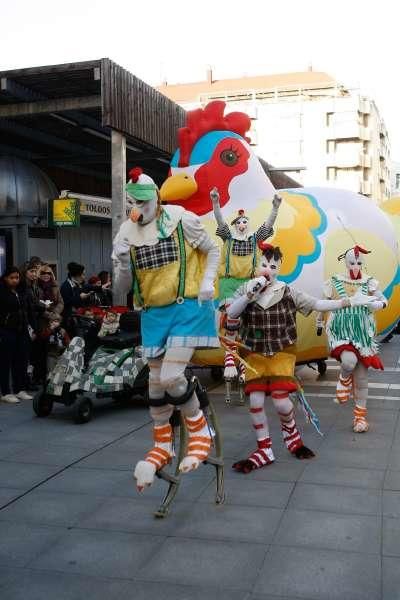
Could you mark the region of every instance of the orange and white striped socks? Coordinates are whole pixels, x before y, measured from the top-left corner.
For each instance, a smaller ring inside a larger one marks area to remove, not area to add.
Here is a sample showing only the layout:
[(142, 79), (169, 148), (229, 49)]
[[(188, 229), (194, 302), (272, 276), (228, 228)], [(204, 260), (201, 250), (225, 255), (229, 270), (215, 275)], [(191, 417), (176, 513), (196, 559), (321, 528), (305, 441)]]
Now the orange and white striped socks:
[(303, 446), (303, 442), (296, 425), (293, 402), (292, 404), (287, 391), (273, 391), (271, 395), (280, 419), (283, 439), (288, 451), (294, 454), (299, 448)]
[(366, 418), (367, 412), (367, 408), (355, 405), (353, 412), (354, 417), (353, 420), (353, 431), (356, 433), (360, 433), (368, 431), (369, 427), (369, 424)]
[(208, 458), (211, 450), (211, 444), (212, 440), (206, 419), (202, 411), (198, 410), (197, 414), (192, 417), (186, 416), (184, 417), (189, 437), (186, 455), (182, 461), (179, 468), (183, 472), (187, 472), (195, 469)]
[(340, 373), (338, 381), (336, 388), (336, 396), (334, 402), (341, 404), (345, 403), (349, 400), (351, 395), (353, 391), (353, 376), (351, 373), (349, 376), (345, 377), (342, 376), (342, 373)]
[(157, 471), (161, 469), (169, 463), (173, 456), (172, 441), (172, 427), (169, 423), (161, 425), (154, 425), (153, 432), (153, 439), (155, 443), (154, 447), (146, 455), (145, 460), (153, 464)]

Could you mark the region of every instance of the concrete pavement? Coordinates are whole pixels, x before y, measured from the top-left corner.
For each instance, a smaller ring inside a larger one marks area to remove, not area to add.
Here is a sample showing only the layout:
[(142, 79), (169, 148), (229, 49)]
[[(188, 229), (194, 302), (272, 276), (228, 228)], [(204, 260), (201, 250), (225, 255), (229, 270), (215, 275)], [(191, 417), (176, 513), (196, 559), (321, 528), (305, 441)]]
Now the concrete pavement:
[(400, 600), (400, 336), (382, 347), (386, 373), (370, 372), (369, 433), (358, 435), (351, 432), (351, 405), (339, 407), (331, 402), (338, 366), (330, 361), (327, 375), (318, 382), (305, 379), (307, 395), (320, 417), (324, 438), (320, 438), (298, 415), (306, 443), (318, 453), (315, 459), (303, 462), (291, 457), (282, 445), (277, 417), (269, 406), (276, 463), (245, 476), (231, 471), (230, 464), (255, 448), (246, 407), (224, 405), (222, 385), (213, 392), (224, 432), (226, 464), (226, 502), (221, 507), (213, 504), (214, 472), (209, 465), (186, 477), (170, 514), (164, 521), (152, 518), (166, 485), (161, 480), (139, 497), (132, 482), (132, 467), (150, 445), (149, 413), (143, 408), (100, 406), (90, 424), (74, 425), (66, 408), (59, 405), (48, 419), (35, 419), (29, 402), (14, 406), (0, 405), (0, 600), (80, 600), (84, 598), (152, 600)]

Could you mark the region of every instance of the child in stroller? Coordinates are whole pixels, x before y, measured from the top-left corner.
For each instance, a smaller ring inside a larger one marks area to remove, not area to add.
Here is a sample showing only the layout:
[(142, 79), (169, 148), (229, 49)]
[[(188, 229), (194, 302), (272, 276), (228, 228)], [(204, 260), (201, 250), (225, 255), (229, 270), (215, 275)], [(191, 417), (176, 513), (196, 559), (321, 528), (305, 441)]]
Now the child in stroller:
[(96, 306), (91, 309), (83, 308), (72, 317), (73, 329), (73, 337), (68, 347), (57, 361), (49, 376), (43, 393), (34, 398), (33, 408), (37, 416), (46, 417), (51, 413), (54, 401), (73, 407), (75, 423), (86, 423), (91, 419), (93, 410), (93, 397), (110, 397), (114, 399), (129, 399), (136, 395), (147, 398), (148, 376), (147, 362), (140, 354), (140, 320), (138, 314), (123, 307), (114, 307), (112, 311), (120, 316), (120, 331), (112, 335), (98, 336), (104, 312)]

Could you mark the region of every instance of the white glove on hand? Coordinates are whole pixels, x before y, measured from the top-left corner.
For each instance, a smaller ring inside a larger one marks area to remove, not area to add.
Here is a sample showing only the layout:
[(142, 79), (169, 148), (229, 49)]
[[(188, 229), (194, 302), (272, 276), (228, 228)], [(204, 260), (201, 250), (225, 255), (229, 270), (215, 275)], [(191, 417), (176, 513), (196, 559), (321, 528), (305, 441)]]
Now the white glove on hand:
[(282, 201), (282, 198), (277, 194), (275, 194), (273, 198), (272, 205), (274, 209), (278, 209)]
[(386, 305), (383, 301), (379, 300), (374, 300), (373, 302), (369, 303), (368, 308), (373, 312), (380, 310), (386, 307)]
[(213, 204), (217, 204), (219, 205), (220, 196), (217, 188), (216, 187), (212, 187), (214, 188), (210, 191), (210, 198)]
[(376, 296), (371, 296), (364, 294), (360, 291), (357, 292), (357, 293), (353, 295), (350, 299), (350, 304), (352, 307), (357, 306), (367, 306), (377, 300)]
[(246, 286), (246, 292), (249, 299), (253, 300), (259, 296), (261, 291), (265, 286), (267, 282), (266, 278), (264, 276), (260, 276), (249, 281)]
[(214, 283), (212, 279), (205, 277), (202, 282), (199, 290), (198, 299), (200, 305), (203, 301), (213, 300), (215, 293)]

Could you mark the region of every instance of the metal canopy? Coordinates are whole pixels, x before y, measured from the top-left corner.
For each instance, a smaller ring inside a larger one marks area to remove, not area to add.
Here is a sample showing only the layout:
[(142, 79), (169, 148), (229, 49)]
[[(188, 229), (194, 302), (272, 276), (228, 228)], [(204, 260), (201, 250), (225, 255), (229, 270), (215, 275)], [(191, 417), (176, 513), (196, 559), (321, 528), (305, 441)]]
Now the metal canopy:
[(89, 178), (92, 190), (109, 195), (111, 180), (111, 131), (116, 129), (126, 137), (127, 168), (138, 164), (159, 183), (166, 177), (170, 158), (176, 147), (176, 131), (185, 123), (185, 110), (107, 58), (99, 60), (5, 71), (0, 72), (0, 156), (14, 156), (32, 161), (49, 174), (59, 188), (67, 187), (68, 172), (74, 173), (74, 177)]

